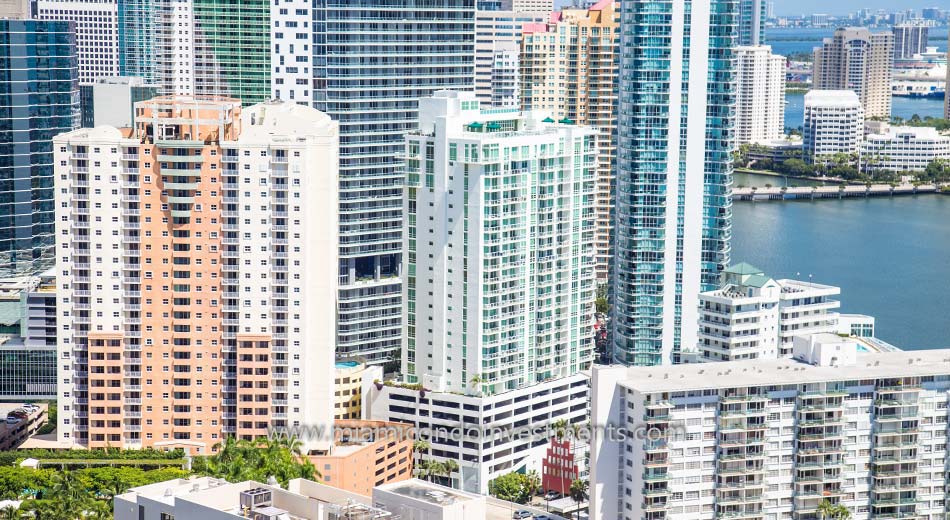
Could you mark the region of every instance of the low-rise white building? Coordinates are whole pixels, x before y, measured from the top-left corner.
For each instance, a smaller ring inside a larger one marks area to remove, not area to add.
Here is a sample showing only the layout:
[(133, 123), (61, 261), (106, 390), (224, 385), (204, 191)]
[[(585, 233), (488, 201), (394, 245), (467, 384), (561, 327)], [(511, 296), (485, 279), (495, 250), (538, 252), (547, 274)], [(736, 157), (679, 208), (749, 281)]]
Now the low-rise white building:
[(552, 425), (560, 419), (576, 426), (588, 421), (589, 403), (589, 382), (587, 373), (577, 373), (568, 377), (550, 380), (495, 395), (467, 395), (460, 393), (426, 391), (417, 385), (377, 384), (364, 397), (364, 405), (369, 407), (370, 419), (387, 420), (413, 424), (417, 437), (426, 439), (431, 447), (425, 458), (441, 462), (452, 460), (459, 464), (459, 471), (450, 476), (456, 487), (468, 492), (483, 494), (488, 493), (488, 482), (510, 472), (535, 470), (540, 475), (550, 439), (554, 434)]
[(543, 513), (538, 509), (466, 492), (415, 479), (376, 486), (372, 491), (372, 497), (353, 493), (305, 479), (292, 479), (285, 490), (274, 481), (264, 484), (252, 481), (233, 483), (211, 477), (195, 477), (187, 479), (176, 479), (134, 488), (114, 499), (114, 520), (511, 520), (515, 512), (539, 519), (564, 520), (562, 516)]
[(624, 436), (595, 435), (592, 445), (590, 518), (603, 519), (711, 520), (720, 518), (795, 519), (818, 518), (817, 508), (823, 500), (846, 507), (854, 520), (889, 518), (944, 519), (948, 431), (947, 410), (950, 387), (950, 349), (864, 353), (853, 340), (830, 334), (796, 338), (795, 358), (649, 367), (594, 367), (592, 379), (592, 425), (607, 432), (624, 428)]
[(698, 355), (700, 361), (725, 361), (747, 359), (767, 359), (792, 356), (793, 338), (798, 335), (836, 331), (840, 303), (833, 297), (840, 294), (840, 288), (816, 283), (784, 279), (775, 280), (765, 275), (763, 271), (746, 263), (740, 263), (724, 270), (720, 289), (700, 293), (700, 310)]
[(390, 512), (373, 506), (371, 498), (304, 479), (292, 479), (284, 490), (275, 482), (265, 484), (252, 481), (233, 483), (210, 477), (196, 477), (187, 479), (177, 479), (134, 488), (116, 497), (114, 503), (114, 520), (249, 520), (337, 520), (351, 518), (366, 520), (394, 519)]
[(885, 124), (881, 126), (879, 133), (869, 133), (865, 135), (861, 147), (861, 167), (863, 171), (868, 172), (881, 170), (895, 172), (923, 172), (929, 163), (937, 159), (950, 160), (950, 135), (941, 134), (935, 128), (902, 126), (894, 127)]
[(855, 92), (850, 90), (811, 90), (804, 97), (803, 156), (807, 162), (818, 163), (837, 154), (856, 156), (860, 150), (865, 116), (861, 100)]

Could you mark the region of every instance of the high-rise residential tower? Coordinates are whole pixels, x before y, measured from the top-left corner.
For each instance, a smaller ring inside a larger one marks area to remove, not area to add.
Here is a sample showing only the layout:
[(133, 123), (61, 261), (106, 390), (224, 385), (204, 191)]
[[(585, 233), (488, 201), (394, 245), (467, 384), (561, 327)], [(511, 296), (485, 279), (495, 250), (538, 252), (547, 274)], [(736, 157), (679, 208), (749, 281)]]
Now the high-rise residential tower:
[[(443, 91), (420, 101), (420, 128), (406, 136), (405, 249), (407, 256), (404, 290), (405, 341), (402, 382), (371, 388), (363, 398), (374, 418), (413, 423), (419, 436), (432, 444), (430, 455), (436, 461), (455, 460), (458, 466), (448, 477), (468, 491), (487, 493), (489, 481), (512, 471), (540, 470), (549, 439), (544, 429), (560, 419), (574, 425), (586, 420), (587, 376), (583, 373), (592, 364), (595, 291), (592, 248), (595, 216), (593, 210), (596, 163), (596, 131), (534, 112), (519, 113), (517, 109), (482, 109), (472, 92)], [(485, 442), (484, 432), (512, 430), (518, 434), (494, 436), (493, 442)], [(530, 424), (536, 433), (520, 429)]]
[(780, 139), (784, 132), (785, 73), (785, 57), (771, 54), (771, 46), (762, 45), (751, 47), (744, 46), (736, 48), (737, 62), (737, 94), (736, 127), (737, 142), (741, 144)]
[(757, 46), (765, 43), (765, 22), (767, 18), (767, 10), (768, 6), (766, 0), (739, 0), (739, 35), (738, 39), (739, 45), (746, 46)]
[(566, 118), (578, 123), (596, 128), (599, 132), (599, 157), (596, 199), (597, 226), (595, 248), (598, 283), (607, 284), (613, 241), (613, 209), (616, 157), (619, 19), (616, 3), (612, 0), (601, 0), (588, 9), (569, 8), (552, 14), (550, 24), (527, 27), (524, 31), (521, 47), (521, 104), (523, 109), (548, 111), (558, 119)]
[(894, 53), (894, 34), (889, 32), (871, 33), (867, 28), (838, 28), (833, 37), (824, 39), (822, 47), (814, 48), (814, 67), (813, 88), (817, 90), (853, 90), (859, 97), (864, 107), (865, 118), (882, 117), (890, 119), (891, 107), (891, 78)]
[(928, 26), (918, 22), (917, 24), (912, 22), (895, 25), (892, 29), (894, 37), (894, 60), (911, 59), (915, 55), (926, 51), (929, 30)]
[(521, 388), (546, 379), (564, 377), (589, 366), (592, 356), (591, 326), (595, 288), (592, 266), (594, 176), (596, 163), (596, 136), (591, 129), (567, 123), (542, 122), (541, 115), (511, 111), (481, 111), (472, 93), (442, 92), (420, 102), (420, 132), (407, 137), (407, 176), (405, 249), (408, 255), (404, 313), (407, 331), (403, 372), (412, 381), (437, 391), (464, 391), (476, 374), (481, 380), (475, 388), (490, 394)]
[(0, 190), (3, 196), (0, 200), (0, 276), (37, 274), (52, 266), (54, 255), (54, 163), (52, 139), (57, 134), (75, 129), (80, 125), (79, 89), (74, 24), (70, 22), (15, 18), (20, 13), (28, 13), (29, 9), (10, 9), (19, 13), (7, 12), (8, 4), (0, 7), (0, 61), (7, 72), (0, 75)]
[[(252, 439), (267, 434), (270, 427), (304, 424), (328, 428), (332, 423), (334, 313), (337, 284), (337, 169), (338, 124), (310, 107), (274, 102), (242, 109), (238, 100), (161, 97), (136, 104), (135, 128), (96, 127), (63, 134), (55, 139), (57, 166), (57, 277), (61, 332), (59, 339), (59, 441), (87, 447), (183, 448), (192, 453), (209, 454), (226, 435)], [(302, 438), (306, 449), (322, 452), (329, 448), (329, 438)]]
[(218, 0), (118, 0), (120, 68), (121, 75), (139, 77), (159, 88), (160, 94), (172, 95), (226, 96), (239, 98), (248, 105), (270, 98), (270, 35), (270, 4), (264, 0), (249, 0), (238, 2), (222, 2)]
[(496, 106), (517, 106), (520, 101), (520, 92), (515, 92), (513, 96), (508, 92), (505, 85), (493, 82), (496, 75), (507, 72), (512, 61), (515, 66), (515, 78), (520, 76), (518, 69), (520, 45), (523, 27), (529, 27), (546, 22), (550, 16), (551, 12), (528, 12), (479, 10), (476, 14), (475, 67), (475, 91), (481, 101), (490, 102)]
[(117, 76), (119, 72), (118, 17), (116, 0), (36, 0), (37, 18), (47, 20), (74, 21), (78, 62), (78, 76), (80, 84), (91, 84), (99, 78)]
[(272, 8), (273, 97), (312, 105), (340, 122), (340, 287), (337, 348), (339, 358), (358, 358), (370, 364), (390, 363), (394, 371), (398, 365), (401, 341), (403, 159), (405, 133), (417, 128), (418, 100), (442, 89), (471, 90), (474, 83), (475, 0), (435, 0), (422, 6), (414, 0), (279, 0)]
[(950, 349), (864, 353), (854, 340), (827, 333), (795, 338), (794, 359), (753, 360), (657, 367), (595, 367), (592, 371), (592, 423), (612, 431), (625, 427), (626, 436), (595, 435), (591, 448), (590, 517), (603, 519), (710, 520), (728, 518), (771, 519), (825, 519), (822, 503), (843, 506), (854, 520), (946, 517), (947, 395), (950, 390)]
[(735, 146), (736, 62), (735, 53), (738, 18), (738, 3), (727, 0), (704, 0), (696, 3), (677, 0), (670, 2), (621, 2), (622, 15), (615, 257), (612, 292), (613, 356), (617, 363), (651, 365), (674, 362), (682, 345), (689, 348), (696, 344), (699, 292), (717, 288), (720, 271), (730, 262), (732, 153)]

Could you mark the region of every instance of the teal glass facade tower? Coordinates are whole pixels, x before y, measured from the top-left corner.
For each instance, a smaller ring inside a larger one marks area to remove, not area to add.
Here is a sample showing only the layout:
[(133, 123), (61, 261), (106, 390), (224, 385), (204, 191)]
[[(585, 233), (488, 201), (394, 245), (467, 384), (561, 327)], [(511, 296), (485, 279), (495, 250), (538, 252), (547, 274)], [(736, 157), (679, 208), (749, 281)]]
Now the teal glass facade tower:
[(739, 4), (740, 8), (738, 38), (739, 45), (746, 46), (753, 46), (765, 44), (765, 22), (767, 18), (767, 4), (766, 0), (739, 0)]
[(36, 20), (0, 19), (0, 70), (6, 71), (0, 74), (0, 277), (35, 274), (54, 266), (54, 167), (52, 139), (55, 135), (75, 129), (80, 125), (80, 110), (75, 28), (72, 22)]
[(728, 264), (731, 221), (732, 152), (735, 146), (735, 54), (739, 5), (737, 0), (622, 1), (615, 256), (612, 286), (612, 345), (614, 362), (632, 365), (653, 365), (677, 362), (681, 351), (695, 349), (698, 329), (698, 293), (717, 287), (719, 274)]

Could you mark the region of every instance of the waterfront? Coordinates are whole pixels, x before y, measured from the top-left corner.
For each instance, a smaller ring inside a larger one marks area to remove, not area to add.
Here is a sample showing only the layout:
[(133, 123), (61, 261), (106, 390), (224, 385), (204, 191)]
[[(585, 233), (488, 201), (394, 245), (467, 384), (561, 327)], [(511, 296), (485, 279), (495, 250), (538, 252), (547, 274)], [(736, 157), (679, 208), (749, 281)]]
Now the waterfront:
[[(892, 115), (906, 119), (911, 118), (915, 113), (922, 118), (928, 116), (939, 118), (943, 116), (943, 100), (934, 98), (917, 98), (892, 96)], [(804, 107), (804, 93), (786, 93), (786, 105), (784, 111), (785, 127), (796, 129), (803, 125)]]
[(842, 290), (842, 312), (869, 314), (877, 317), (877, 336), (906, 350), (950, 347), (950, 337), (945, 333), (950, 327), (950, 225), (950, 196), (923, 195), (905, 197), (756, 203), (738, 202), (734, 204), (732, 263), (746, 261), (761, 268), (773, 277), (811, 279), (816, 282), (840, 286)]
[[(765, 43), (771, 45), (774, 53), (786, 56), (801, 53), (811, 53), (816, 46), (820, 46), (823, 38), (831, 37), (836, 27), (820, 28), (790, 28), (770, 27), (766, 29)], [(947, 51), (947, 27), (935, 27), (929, 29), (927, 45), (937, 47), (938, 51)], [(890, 27), (878, 27), (870, 29), (874, 32), (891, 31)]]

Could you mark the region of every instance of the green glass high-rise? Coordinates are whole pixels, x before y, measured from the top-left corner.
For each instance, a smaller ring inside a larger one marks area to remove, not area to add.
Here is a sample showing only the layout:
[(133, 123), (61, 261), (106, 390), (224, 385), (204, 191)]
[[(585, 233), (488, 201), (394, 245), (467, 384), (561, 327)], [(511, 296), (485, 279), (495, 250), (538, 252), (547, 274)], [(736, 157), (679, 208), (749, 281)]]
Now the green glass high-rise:
[(245, 106), (264, 101), (270, 98), (270, 4), (265, 0), (193, 0), (194, 19), (195, 63), (194, 92), (198, 95), (223, 95), (240, 99)]
[(265, 0), (119, 0), (119, 33), (120, 71), (122, 75), (141, 77), (149, 84), (157, 85), (160, 94), (174, 94), (234, 97), (248, 105), (269, 99), (271, 90), (270, 69), (270, 4)]
[(611, 295), (613, 302), (613, 357), (616, 362), (632, 365), (653, 365), (677, 362), (681, 351), (695, 349), (698, 331), (698, 294), (717, 286), (719, 274), (729, 262), (731, 223), (732, 152), (735, 146), (736, 61), (735, 54), (739, 8), (737, 0), (660, 0), (621, 3), (620, 90), (618, 133), (615, 264)]

